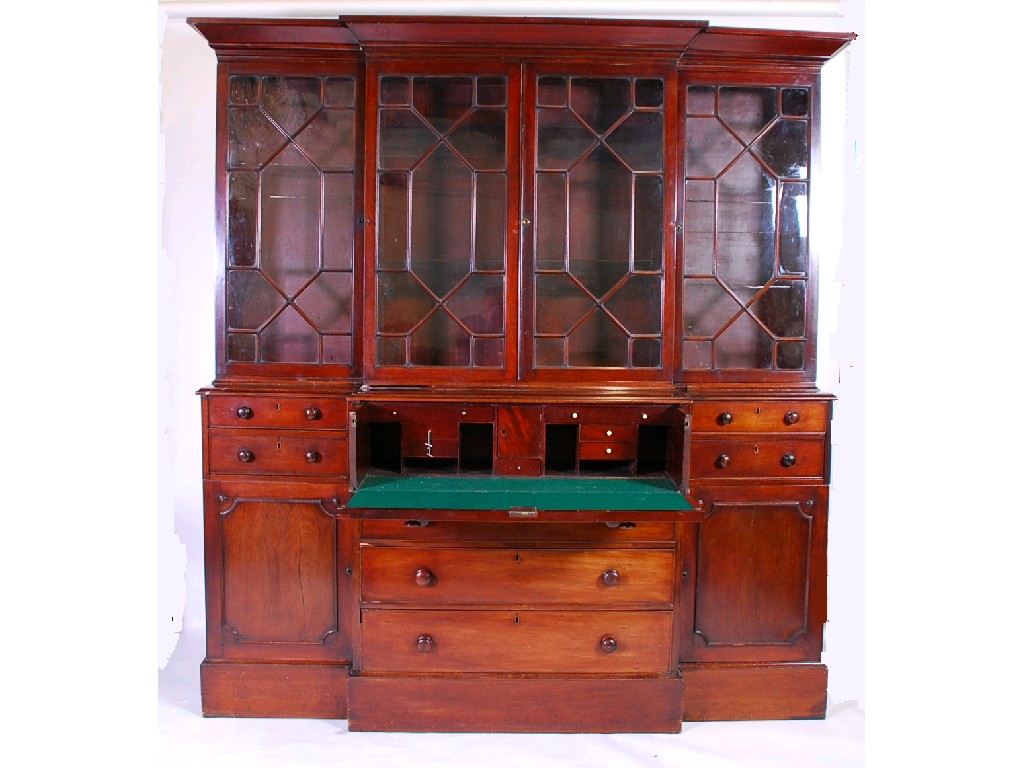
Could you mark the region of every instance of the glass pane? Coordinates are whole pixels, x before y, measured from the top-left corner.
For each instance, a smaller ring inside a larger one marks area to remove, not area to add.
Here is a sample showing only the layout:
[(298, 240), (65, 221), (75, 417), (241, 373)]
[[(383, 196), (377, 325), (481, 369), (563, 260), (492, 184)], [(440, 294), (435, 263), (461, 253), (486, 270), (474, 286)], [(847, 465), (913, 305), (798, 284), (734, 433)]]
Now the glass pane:
[(652, 275), (634, 275), (606, 301), (605, 309), (632, 334), (655, 335), (661, 332), (662, 281), (660, 276)]
[(710, 181), (686, 181), (684, 188), (684, 231), (685, 271), (687, 275), (709, 275), (713, 274), (714, 254), (715, 211), (715, 183)]
[(416, 114), (407, 109), (380, 109), (380, 144), (378, 152), (380, 169), (409, 169), (415, 165), (437, 141), (437, 137)]
[(258, 216), (258, 204), (257, 193), (258, 175), (253, 173), (233, 173), (229, 175), (227, 245), (227, 257), (229, 266), (254, 266), (256, 262), (256, 243)]
[(253, 334), (242, 334), (234, 333), (227, 336), (227, 358), (229, 362), (236, 362), (251, 363), (256, 361), (256, 336)]
[(686, 129), (686, 148), (685, 159), (688, 177), (701, 177), (712, 178), (718, 176), (727, 165), (731, 162), (743, 151), (743, 147), (737, 139), (725, 129), (717, 119), (699, 117), (688, 119)]
[(715, 88), (707, 86), (688, 86), (686, 96), (687, 102), (686, 106), (688, 115), (715, 115)]
[(774, 343), (771, 337), (744, 312), (723, 332), (715, 343), (715, 363), (717, 368), (735, 369), (739, 368), (764, 370), (772, 368), (774, 355)]
[(478, 270), (491, 270), (502, 271), (504, 267), (506, 242), (505, 237), (507, 209), (506, 191), (507, 181), (505, 174), (485, 173), (477, 173), (475, 177), (476, 181), (476, 214), (474, 268)]
[(804, 356), (805, 344), (801, 342), (780, 342), (777, 346), (777, 365), (780, 369), (787, 370), (798, 370), (804, 368)]
[(537, 333), (565, 335), (585, 318), (597, 305), (567, 274), (538, 274), (536, 278), (535, 328)]
[(684, 301), (687, 309), (685, 332), (686, 337), (712, 337), (732, 320), (741, 310), (739, 303), (714, 279), (686, 279), (684, 283)]
[(412, 333), (410, 341), (410, 361), (412, 365), (425, 366), (449, 366), (468, 367), (470, 363), (470, 335), (461, 327), (445, 311), (437, 311)]
[(410, 104), (411, 98), (411, 90), (410, 81), (407, 76), (387, 76), (380, 79), (380, 103), (388, 105), (406, 105)]
[(565, 340), (560, 337), (556, 338), (537, 338), (535, 341), (535, 359), (534, 363), (536, 368), (563, 368), (566, 366), (565, 355)]
[(380, 173), (378, 180), (378, 263), (381, 268), (403, 268), (407, 267), (409, 195), (409, 179), (407, 174), (403, 172)]
[(353, 363), (352, 335), (327, 335), (322, 338), (322, 358), (324, 363), (349, 365)]
[(774, 125), (754, 146), (776, 174), (783, 177), (806, 178), (807, 174), (809, 147), (807, 120), (782, 120)]
[(628, 273), (629, 266), (632, 195), (632, 178), (630, 172), (603, 147), (599, 147), (572, 171), (569, 178), (569, 254), (570, 270), (597, 298), (601, 298)]
[(316, 166), (322, 170), (352, 170), (354, 166), (355, 148), (355, 119), (353, 110), (343, 110), (334, 109), (321, 111), (295, 139), (295, 143), (301, 148)]
[(593, 314), (577, 329), (569, 336), (568, 343), (569, 366), (574, 367), (628, 367), (628, 335), (601, 310)]
[(660, 368), (662, 364), (661, 361), (661, 339), (637, 338), (633, 340), (630, 364), (636, 368)]
[(746, 142), (750, 141), (774, 119), (777, 113), (776, 106), (776, 88), (724, 87), (720, 89), (718, 114), (726, 124), (739, 134)]
[(264, 79), (262, 105), (263, 110), (289, 135), (295, 135), (317, 112), (321, 106), (321, 81), (317, 78), (293, 77), (269, 77)]
[(597, 133), (601, 135), (627, 113), (631, 107), (632, 101), (630, 90), (631, 84), (628, 79), (596, 78), (573, 78), (570, 85), (570, 107)]
[(355, 95), (355, 81), (353, 78), (346, 77), (342, 78), (328, 78), (324, 84), (324, 102), (326, 106), (345, 108), (353, 108)]
[(449, 145), (458, 153), (466, 164), (477, 170), (501, 171), (505, 169), (505, 112), (491, 109), (475, 111), (454, 129), (448, 138)]
[(664, 191), (662, 175), (650, 176), (635, 176), (634, 269), (640, 271), (661, 271), (663, 264), (664, 243), (663, 212)]
[(379, 331), (385, 333), (408, 333), (437, 306), (436, 301), (412, 275), (406, 272), (379, 272), (378, 277), (378, 291), (377, 326)]
[(454, 316), (474, 334), (502, 334), (505, 319), (501, 313), (504, 288), (504, 276), (500, 274), (473, 274), (445, 304)]
[(441, 145), (419, 166), (413, 171), (412, 212), (411, 268), (439, 299), (453, 289), (471, 270), (473, 215), (473, 173), (446, 147)]
[(809, 91), (804, 88), (794, 88), (790, 89), (782, 89), (782, 111), (784, 115), (789, 116), (803, 117), (808, 115), (809, 105)]
[(534, 229), (536, 240), (536, 270), (562, 270), (566, 268), (566, 235), (567, 175), (563, 173), (537, 173), (537, 182), (536, 225)]
[(353, 230), (355, 225), (354, 216), (354, 175), (347, 173), (342, 174), (330, 173), (324, 175), (324, 207), (323, 262), (326, 269), (353, 269)]
[(228, 328), (232, 330), (256, 330), (265, 324), (285, 303), (283, 297), (271, 286), (260, 272), (253, 270), (228, 270), (226, 278), (226, 317)]
[(786, 280), (773, 283), (761, 297), (752, 305), (751, 309), (755, 316), (777, 337), (799, 338), (805, 336), (805, 280)]
[(572, 112), (566, 109), (539, 109), (537, 117), (538, 129), (537, 152), (537, 168), (544, 170), (568, 170), (589, 149), (595, 144), (595, 137)]
[(255, 104), (259, 101), (260, 85), (259, 77), (235, 75), (229, 79), (229, 103), (233, 105), (250, 105)]
[(549, 106), (560, 107), (568, 105), (568, 82), (566, 78), (562, 77), (540, 77), (538, 81), (537, 103), (541, 106)]
[(413, 106), (428, 122), (441, 133), (447, 132), (455, 122), (466, 115), (474, 107), (473, 80), (468, 77), (419, 77), (413, 79)]
[(636, 106), (641, 108), (648, 107), (662, 107), (664, 104), (664, 85), (662, 81), (657, 79), (642, 79), (635, 82), (635, 102)]
[(320, 332), (352, 332), (351, 324), (353, 293), (353, 281), (351, 272), (323, 272), (294, 300), (298, 307)]
[(779, 228), (780, 232), (779, 253), (780, 269), (782, 274), (806, 274), (808, 267), (807, 218), (807, 185), (802, 183), (787, 182), (782, 184), (782, 191), (779, 218)]
[(260, 335), (261, 345), (261, 358), (263, 362), (315, 363), (319, 361), (319, 336), (315, 331), (292, 307), (288, 307), (276, 317)]
[(607, 145), (619, 156), (626, 166), (636, 171), (661, 171), (663, 166), (663, 146), (664, 132), (662, 116), (659, 112), (634, 112), (607, 137)]
[(264, 114), (255, 108), (231, 108), (228, 113), (228, 153), (227, 162), (228, 168), (257, 168), (263, 165), (286, 145), (288, 138), (270, 122)]
[(477, 104), (481, 106), (505, 106), (507, 99), (507, 85), (505, 77), (479, 77), (477, 80)]
[(319, 270), (321, 176), (313, 167), (305, 162), (302, 166), (273, 165), (264, 170), (262, 177), (262, 222), (260, 246), (260, 264), (263, 271), (288, 295), (293, 295)]

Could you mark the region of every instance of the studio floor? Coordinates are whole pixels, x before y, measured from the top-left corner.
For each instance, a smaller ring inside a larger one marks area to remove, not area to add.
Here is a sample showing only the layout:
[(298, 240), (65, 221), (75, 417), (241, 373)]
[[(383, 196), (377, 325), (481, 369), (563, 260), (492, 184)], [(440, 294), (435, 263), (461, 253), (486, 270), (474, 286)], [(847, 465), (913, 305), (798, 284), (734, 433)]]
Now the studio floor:
[(252, 768), (294, 766), (346, 766), (352, 768), (462, 766), (497, 768), (502, 766), (616, 768), (645, 766), (775, 768), (844, 768), (864, 765), (864, 712), (853, 702), (829, 706), (825, 720), (727, 723), (686, 723), (679, 734), (556, 735), (349, 733), (345, 720), (294, 720), (202, 718), (198, 669), (203, 656), (203, 638), (184, 633), (159, 678), (160, 765), (167, 768), (213, 766), (220, 768)]

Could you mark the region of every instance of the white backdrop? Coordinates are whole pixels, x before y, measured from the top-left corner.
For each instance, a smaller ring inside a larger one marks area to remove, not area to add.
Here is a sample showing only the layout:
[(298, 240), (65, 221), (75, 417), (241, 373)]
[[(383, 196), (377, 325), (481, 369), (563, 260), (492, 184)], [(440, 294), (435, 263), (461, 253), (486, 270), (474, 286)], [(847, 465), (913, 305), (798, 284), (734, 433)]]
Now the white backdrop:
[[(714, 2), (558, 2), (264, 2), (223, 0), (219, 2), (160, 2), (159, 129), (159, 382), (159, 666), (164, 667), (176, 647), (180, 633), (201, 634), (203, 626), (202, 517), (199, 401), (194, 392), (214, 376), (213, 292), (217, 261), (214, 227), (214, 135), (215, 55), (200, 35), (186, 25), (185, 16), (331, 16), (366, 13), (486, 13), (705, 19), (722, 26), (757, 26), (863, 32), (862, 0), (788, 0), (718, 0)], [(830, 669), (830, 703), (864, 706), (864, 352), (863, 179), (864, 83), (863, 46), (857, 42), (826, 66), (823, 73), (822, 169), (815, 181), (819, 202), (815, 235), (821, 261), (821, 334), (819, 342), (819, 387), (838, 396), (833, 425), (833, 481), (830, 517), (828, 622), (824, 660)]]

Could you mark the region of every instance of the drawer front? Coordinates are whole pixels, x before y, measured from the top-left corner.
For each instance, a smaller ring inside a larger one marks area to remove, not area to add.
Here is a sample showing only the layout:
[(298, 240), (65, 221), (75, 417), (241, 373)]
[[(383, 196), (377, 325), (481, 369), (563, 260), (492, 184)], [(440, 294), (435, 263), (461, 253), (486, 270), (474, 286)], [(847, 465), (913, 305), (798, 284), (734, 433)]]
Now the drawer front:
[(604, 442), (596, 443), (581, 442), (579, 446), (579, 459), (584, 460), (604, 459), (613, 460), (634, 460), (637, 455), (637, 443)]
[(209, 439), (210, 455), (209, 460), (211, 473), (236, 474), (269, 474), (329, 476), (347, 477), (348, 443), (346, 437), (326, 437), (318, 433), (310, 433), (303, 435), (256, 432), (211, 432)]
[(673, 552), (652, 550), (569, 550), (535, 549), (364, 547), (362, 551), (362, 599), (366, 602), (425, 605), (435, 604), (548, 605), (571, 605), (668, 607), (673, 599)]
[(392, 422), (397, 421), (430, 424), (435, 428), (441, 428), (445, 425), (450, 425), (454, 430), (454, 435), (458, 433), (458, 422), (471, 423), (492, 422), (494, 418), (493, 406), (474, 404), (455, 404), (395, 403), (391, 404), (379, 403), (365, 404), (361, 410), (361, 420)]
[(606, 425), (616, 424), (621, 425), (655, 423), (671, 411), (674, 406), (661, 405), (643, 406), (626, 405), (622, 406), (558, 406), (545, 406), (544, 414), (546, 423), (572, 423)]
[(695, 479), (791, 478), (823, 480), (825, 442), (820, 439), (768, 438), (752, 440), (695, 439), (692, 444), (691, 476)]
[(239, 428), (325, 429), (338, 430), (347, 429), (347, 405), (343, 398), (336, 399), (320, 397), (279, 397), (235, 395), (223, 396), (209, 396), (209, 421), (211, 426)]
[(542, 473), (542, 463), (540, 459), (522, 458), (496, 458), (494, 461), (494, 470), (495, 474), (505, 476), (540, 476)]
[(771, 432), (820, 433), (826, 431), (828, 419), (828, 404), (824, 402), (803, 401), (770, 402), (748, 401), (718, 401), (714, 402), (697, 402), (693, 403), (692, 428), (693, 432)]
[(622, 425), (610, 424), (584, 424), (580, 426), (580, 442), (623, 442), (628, 443), (637, 441), (637, 428), (635, 424)]
[(362, 614), (362, 669), (366, 672), (396, 672), (621, 673), (663, 673), (671, 671), (672, 621), (670, 612), (582, 611), (466, 611), (365, 609)]
[(544, 523), (528, 522), (468, 523), (444, 521), (432, 522), (413, 520), (366, 520), (361, 523), (361, 533), (363, 540), (419, 542), (480, 542), (556, 544), (566, 545), (574, 543), (610, 547), (627, 543), (657, 544), (668, 547), (675, 546), (675, 525), (670, 522), (653, 522), (619, 523), (612, 526), (602, 522), (590, 523)]

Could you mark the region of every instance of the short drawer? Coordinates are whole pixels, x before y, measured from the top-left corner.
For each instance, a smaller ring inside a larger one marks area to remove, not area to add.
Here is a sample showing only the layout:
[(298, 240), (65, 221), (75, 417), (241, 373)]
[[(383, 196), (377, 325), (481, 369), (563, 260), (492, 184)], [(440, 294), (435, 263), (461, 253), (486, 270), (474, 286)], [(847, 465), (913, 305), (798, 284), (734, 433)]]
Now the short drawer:
[(504, 476), (540, 476), (542, 473), (542, 463), (540, 459), (526, 458), (496, 458), (494, 461), (494, 474)]
[(637, 443), (607, 442), (592, 443), (588, 442), (581, 442), (579, 446), (579, 459), (586, 460), (606, 459), (611, 460), (634, 460), (637, 455)]
[(369, 603), (428, 605), (482, 604), (497, 605), (572, 605), (669, 607), (673, 597), (673, 552), (661, 550), (567, 550), (516, 548), (434, 548), (365, 546), (362, 550), (362, 600)]
[(629, 673), (666, 673), (672, 669), (672, 620), (670, 612), (585, 611), (435, 610), (362, 610), (362, 671), (370, 672)]
[[(465, 542), (492, 543), (496, 546), (518, 543), (529, 543), (555, 545), (580, 544), (612, 547), (629, 543), (653, 544), (672, 547), (675, 541), (675, 528), (672, 522), (644, 522), (607, 524), (603, 522), (583, 523), (547, 523), (527, 522), (471, 523), (443, 521), (431, 522), (411, 519), (407, 520), (364, 520), (361, 524), (361, 533), (363, 541), (404, 542), (435, 542), (444, 543)], [(642, 519), (644, 513), (638, 511), (637, 516)]]
[(697, 432), (786, 432), (821, 433), (826, 431), (828, 420), (828, 403), (819, 401), (786, 401), (774, 402), (752, 401), (717, 401), (713, 402), (694, 402), (692, 412), (692, 431)]
[(637, 426), (633, 424), (582, 424), (580, 428), (579, 438), (581, 442), (635, 442), (637, 438)]
[(600, 406), (588, 405), (578, 406), (556, 405), (546, 406), (544, 412), (545, 423), (572, 423), (604, 425), (616, 424), (621, 425), (654, 423), (672, 411), (675, 406), (663, 405), (647, 406), (626, 405), (618, 406)]
[(825, 462), (825, 446), (823, 440), (811, 438), (767, 438), (752, 440), (695, 439), (692, 443), (691, 478), (698, 479), (794, 478), (802, 480), (822, 480)]
[(324, 429), (340, 430), (347, 429), (347, 405), (344, 398), (305, 397), (280, 397), (233, 395), (209, 395), (209, 422), (211, 426), (241, 428)]
[(347, 476), (348, 442), (344, 436), (329, 437), (319, 433), (287, 434), (233, 431), (211, 432), (209, 438), (209, 460), (210, 472), (216, 474), (266, 474), (332, 476), (341, 477)]

